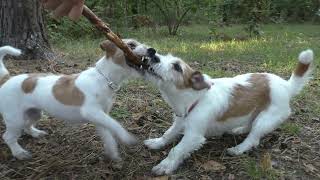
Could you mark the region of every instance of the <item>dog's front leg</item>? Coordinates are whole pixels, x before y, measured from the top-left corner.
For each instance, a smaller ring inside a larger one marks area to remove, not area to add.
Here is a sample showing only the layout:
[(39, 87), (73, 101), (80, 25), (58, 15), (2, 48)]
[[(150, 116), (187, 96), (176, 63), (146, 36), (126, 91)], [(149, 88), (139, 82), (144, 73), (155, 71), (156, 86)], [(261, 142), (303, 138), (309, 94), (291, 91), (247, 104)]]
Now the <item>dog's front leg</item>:
[(136, 143), (138, 141), (127, 131), (115, 120), (108, 115), (101, 109), (97, 107), (97, 108), (90, 106), (91, 107), (86, 106), (81, 109), (81, 113), (84, 118), (90, 122), (94, 123), (97, 126), (101, 126), (107, 129), (114, 135), (123, 143), (128, 145), (132, 145)]
[(155, 174), (159, 175), (166, 174), (170, 174), (175, 170), (178, 168), (179, 164), (181, 164), (185, 158), (189, 157), (192, 152), (200, 148), (205, 142), (205, 137), (202, 135), (197, 133), (193, 133), (191, 129), (185, 129), (185, 133), (183, 138), (182, 139), (179, 144), (172, 149), (171, 150), (167, 158), (161, 161), (161, 163), (154, 167), (152, 170)]
[(178, 117), (174, 115), (174, 122), (172, 126), (164, 133), (162, 137), (158, 138), (149, 139), (144, 141), (144, 143), (148, 148), (153, 149), (159, 149), (163, 147), (174, 140), (181, 132), (183, 128), (183, 122), (184, 118), (182, 117)]
[(112, 134), (108, 129), (101, 127), (96, 127), (98, 133), (103, 141), (103, 144), (106, 156), (108, 156), (111, 160), (116, 161), (121, 161), (121, 158), (119, 154), (118, 147), (117, 143)]
[(185, 158), (189, 157), (193, 151), (197, 150), (204, 144), (206, 139), (205, 135), (207, 131), (208, 123), (213, 112), (209, 113), (203, 113), (204, 109), (199, 107), (202, 107), (200, 103), (194, 109), (183, 121), (184, 135), (181, 141), (175, 147), (171, 149), (167, 158), (161, 161), (161, 163), (154, 167), (152, 170), (155, 174), (159, 175), (166, 174), (170, 174), (178, 168), (179, 164), (181, 164)]

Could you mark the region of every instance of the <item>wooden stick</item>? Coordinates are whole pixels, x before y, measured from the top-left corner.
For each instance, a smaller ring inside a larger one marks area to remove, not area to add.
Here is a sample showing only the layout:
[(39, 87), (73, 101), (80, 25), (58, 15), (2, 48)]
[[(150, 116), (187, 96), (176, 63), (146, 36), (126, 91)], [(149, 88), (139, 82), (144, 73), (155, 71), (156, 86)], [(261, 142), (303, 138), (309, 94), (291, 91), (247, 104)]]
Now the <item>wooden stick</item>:
[(137, 65), (142, 65), (142, 63), (141, 59), (136, 56), (127, 45), (123, 42), (121, 38), (120, 38), (114, 33), (112, 31), (108, 26), (109, 25), (105, 23), (91, 11), (88, 7), (84, 5), (82, 15), (86, 17), (99, 31), (103, 32), (106, 37), (122, 50), (127, 58), (133, 63)]

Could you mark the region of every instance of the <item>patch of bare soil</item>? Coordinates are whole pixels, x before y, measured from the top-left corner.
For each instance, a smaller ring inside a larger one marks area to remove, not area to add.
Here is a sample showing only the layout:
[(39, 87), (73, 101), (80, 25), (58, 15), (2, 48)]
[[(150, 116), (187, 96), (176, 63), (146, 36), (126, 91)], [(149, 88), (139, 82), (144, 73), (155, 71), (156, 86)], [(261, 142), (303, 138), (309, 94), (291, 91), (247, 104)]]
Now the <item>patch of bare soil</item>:
[[(174, 144), (160, 151), (150, 151), (140, 143), (133, 147), (120, 146), (123, 163), (110, 162), (104, 158), (102, 143), (96, 135), (93, 125), (87, 124), (76, 126), (71, 126), (48, 116), (44, 116), (37, 126), (50, 134), (41, 139), (35, 139), (25, 135), (21, 137), (20, 144), (33, 153), (33, 159), (26, 161), (20, 161), (13, 158), (8, 148), (1, 138), (0, 143), (0, 179), (132, 179), (146, 179), (155, 178), (150, 170), (165, 157)], [(263, 138), (258, 148), (243, 156), (233, 157), (226, 154), (226, 149), (241, 142), (246, 136), (233, 136), (229, 135), (208, 139), (206, 144), (183, 163), (174, 175), (160, 177), (156, 179), (245, 179), (260, 178), (259, 173), (255, 171), (256, 167), (270, 167), (276, 172), (275, 179), (320, 179), (319, 142), (320, 117), (304, 107), (308, 102), (301, 100), (293, 102), (293, 113), (289, 121), (298, 125), (300, 131), (297, 135), (293, 135), (281, 129), (275, 131)], [(119, 92), (112, 114), (131, 132), (137, 136), (141, 141), (150, 137), (158, 137), (171, 125), (171, 110), (162, 100), (158, 91), (151, 88), (146, 83), (131, 83)], [(6, 64), (12, 74), (35, 72), (77, 73), (95, 63), (90, 60), (79, 62), (71, 62), (63, 63), (40, 61), (17, 61), (9, 60)], [(242, 68), (246, 69), (242, 64), (225, 63), (218, 66), (237, 73), (242, 72)], [(4, 125), (1, 120), (0, 127), (0, 134), (4, 134)]]

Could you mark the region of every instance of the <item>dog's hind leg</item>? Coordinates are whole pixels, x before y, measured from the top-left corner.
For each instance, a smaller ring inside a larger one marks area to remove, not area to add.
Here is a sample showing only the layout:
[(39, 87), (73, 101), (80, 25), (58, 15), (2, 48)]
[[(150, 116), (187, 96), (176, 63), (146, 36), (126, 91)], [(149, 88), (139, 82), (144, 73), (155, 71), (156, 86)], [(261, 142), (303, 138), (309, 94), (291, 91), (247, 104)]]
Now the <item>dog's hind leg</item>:
[(116, 161), (120, 161), (121, 159), (119, 154), (117, 142), (115, 140), (113, 136), (106, 128), (101, 127), (100, 128), (98, 124), (97, 127), (97, 131), (103, 141), (103, 143), (105, 151), (106, 156), (107, 156), (112, 160)]
[(36, 122), (41, 119), (42, 112), (40, 111), (42, 110), (34, 109), (28, 109), (24, 114), (24, 119), (26, 123), (25, 122), (24, 131), (25, 133), (30, 135), (35, 138), (39, 138), (44, 136), (48, 134), (44, 131), (40, 130), (35, 127)]
[(6, 125), (6, 130), (2, 137), (7, 145), (8, 145), (14, 157), (21, 160), (25, 159), (29, 159), (32, 157), (31, 153), (30, 153), (21, 147), (18, 143), (18, 138), (21, 136), (25, 123), (23, 116), (23, 113), (13, 113), (9, 115), (7, 114), (3, 114), (3, 118)]
[(245, 140), (240, 144), (227, 150), (229, 155), (240, 155), (249, 150), (253, 147), (259, 146), (259, 142), (262, 137), (271, 132), (281, 124), (290, 114), (290, 106), (282, 107), (271, 106), (266, 110), (261, 112), (254, 121), (250, 132)]

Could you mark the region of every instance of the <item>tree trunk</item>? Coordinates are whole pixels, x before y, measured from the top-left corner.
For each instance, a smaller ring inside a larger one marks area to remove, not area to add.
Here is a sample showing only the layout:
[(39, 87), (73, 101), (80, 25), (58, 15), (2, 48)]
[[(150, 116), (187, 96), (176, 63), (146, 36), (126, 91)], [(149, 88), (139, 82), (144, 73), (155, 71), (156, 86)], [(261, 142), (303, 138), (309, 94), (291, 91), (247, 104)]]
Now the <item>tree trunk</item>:
[(24, 54), (21, 58), (26, 59), (52, 59), (54, 56), (51, 50), (46, 33), (43, 17), (42, 10), (39, 0), (0, 0), (0, 46), (9, 45), (22, 49)]

